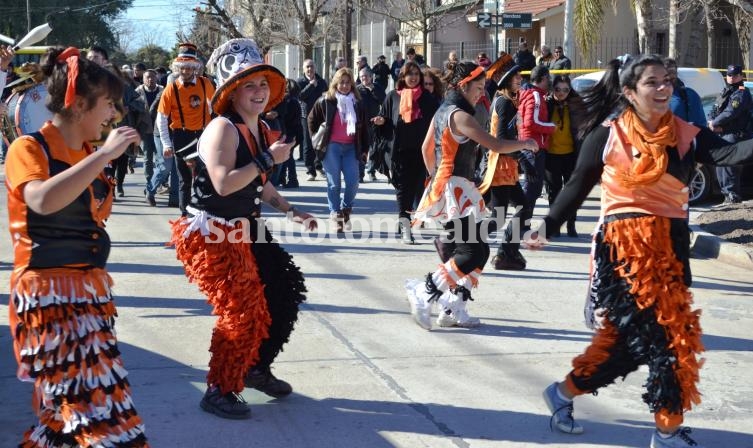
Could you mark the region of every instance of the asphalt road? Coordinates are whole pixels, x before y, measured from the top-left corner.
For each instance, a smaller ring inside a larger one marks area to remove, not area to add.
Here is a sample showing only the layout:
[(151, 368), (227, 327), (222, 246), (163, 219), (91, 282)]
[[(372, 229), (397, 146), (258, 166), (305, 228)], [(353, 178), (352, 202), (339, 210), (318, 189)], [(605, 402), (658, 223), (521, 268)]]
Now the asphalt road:
[[(274, 365), (274, 373), (294, 385), (294, 395), (278, 401), (248, 388), (243, 394), (252, 407), (253, 419), (244, 421), (223, 420), (200, 410), (198, 403), (204, 393), (210, 335), (214, 319), (204, 299), (186, 279), (172, 249), (166, 247), (169, 220), (175, 218), (177, 209), (165, 208), (166, 197), (158, 197), (159, 207), (147, 207), (141, 195), (143, 177), (140, 172), (127, 176), (126, 197), (117, 203), (107, 226), (114, 242), (108, 268), (115, 281), (118, 338), (138, 409), (143, 418), (153, 447), (199, 448), (274, 447), (647, 447), (654, 419), (640, 399), (647, 372), (644, 368), (594, 396), (578, 397), (575, 414), (587, 431), (580, 437), (550, 432), (548, 411), (541, 398), (541, 390), (567, 373), (571, 359), (585, 348), (591, 336), (582, 319), (588, 269), (588, 234), (596, 221), (598, 202), (595, 195), (586, 202), (578, 224), (582, 239), (560, 238), (540, 252), (524, 251), (530, 269), (517, 273), (486, 270), (469, 310), (484, 322), (478, 329), (421, 329), (412, 321), (402, 285), (406, 278), (423, 276), (439, 263), (430, 240), (437, 230), (426, 230), (426, 239), (411, 247), (384, 238), (394, 231), (395, 204), (392, 189), (383, 181), (361, 184), (353, 216), (381, 220), (383, 227), (366, 235), (356, 226), (353, 238), (345, 239), (324, 232), (312, 241), (301, 241), (302, 231), (292, 225), (276, 233), (305, 273), (309, 294), (292, 339)], [(750, 272), (715, 260), (693, 260), (695, 304), (702, 309), (706, 363), (701, 372), (703, 403), (686, 417), (699, 441), (709, 447), (753, 447), (753, 287)], [(30, 386), (17, 381), (7, 318), (8, 280), (13, 259), (8, 233), (0, 241), (0, 283), (4, 284), (0, 313), (0, 447), (16, 446), (24, 430), (34, 423), (30, 402)], [(326, 219), (325, 181), (303, 182), (301, 189), (283, 192), (296, 205)], [(7, 232), (7, 212), (3, 193), (0, 221)], [(281, 216), (268, 210), (271, 224), (282, 224)], [(537, 217), (546, 210), (540, 200)]]

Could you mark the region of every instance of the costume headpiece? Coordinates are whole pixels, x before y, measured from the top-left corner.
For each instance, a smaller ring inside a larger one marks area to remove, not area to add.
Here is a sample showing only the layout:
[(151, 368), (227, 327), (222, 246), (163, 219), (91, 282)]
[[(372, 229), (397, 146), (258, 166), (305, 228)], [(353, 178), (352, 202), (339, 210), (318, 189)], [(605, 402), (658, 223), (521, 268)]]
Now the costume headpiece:
[(265, 111), (270, 110), (282, 101), (285, 93), (286, 83), (286, 78), (277, 68), (264, 62), (258, 47), (254, 40), (247, 38), (239, 38), (229, 40), (213, 51), (208, 61), (207, 66), (217, 78), (217, 89), (211, 101), (212, 109), (219, 114), (225, 113), (229, 106), (231, 93), (247, 78), (252, 75), (259, 74), (265, 75), (270, 88), (270, 96)]

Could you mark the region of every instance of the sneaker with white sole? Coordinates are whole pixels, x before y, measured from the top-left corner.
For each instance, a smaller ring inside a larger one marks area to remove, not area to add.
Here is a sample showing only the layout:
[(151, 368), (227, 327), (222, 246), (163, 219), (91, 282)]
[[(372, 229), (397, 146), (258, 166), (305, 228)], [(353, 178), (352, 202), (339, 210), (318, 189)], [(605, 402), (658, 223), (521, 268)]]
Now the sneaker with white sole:
[(431, 306), (430, 301), (431, 297), (426, 288), (426, 281), (419, 279), (406, 280), (405, 287), (411, 309), (411, 314), (418, 325), (427, 330), (431, 330)]
[(481, 322), (479, 318), (470, 316), (465, 309), (446, 314), (448, 312), (441, 312), (436, 321), (437, 325), (444, 328), (450, 327), (473, 328), (480, 326)]
[(650, 445), (651, 448), (685, 448), (689, 447), (702, 448), (700, 444), (690, 437), (691, 429), (687, 427), (681, 427), (669, 436), (664, 437), (656, 430), (653, 432)]
[(552, 415), (550, 422), (550, 428), (555, 427), (561, 432), (569, 434), (579, 434), (583, 433), (583, 427), (574, 420), (573, 413), (574, 410), (572, 401), (561, 398), (557, 390), (559, 383), (554, 382), (544, 390), (543, 397)]

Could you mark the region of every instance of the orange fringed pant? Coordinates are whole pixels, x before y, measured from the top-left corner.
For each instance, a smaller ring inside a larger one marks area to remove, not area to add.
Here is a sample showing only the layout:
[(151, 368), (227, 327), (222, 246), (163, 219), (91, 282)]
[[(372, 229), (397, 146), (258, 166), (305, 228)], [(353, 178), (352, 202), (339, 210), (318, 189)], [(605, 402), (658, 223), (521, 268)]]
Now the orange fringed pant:
[(133, 405), (126, 371), (121, 360), (113, 327), (116, 313), (110, 289), (113, 282), (105, 270), (96, 268), (92, 269), (56, 268), (50, 269), (27, 270), (13, 280), (10, 302), (10, 324), (18, 366), (17, 377), (22, 381), (34, 381), (33, 406), (40, 423), (26, 432), (20, 447), (28, 448), (77, 447), (147, 447), (143, 424)]
[(264, 287), (257, 268), (256, 260), (251, 250), (249, 222), (255, 221), (239, 220), (232, 224), (216, 218), (203, 223), (182, 218), (172, 223), (172, 242), (175, 246), (177, 258), (183, 263), (187, 276), (207, 298), (217, 319), (213, 332), (210, 347), (211, 356), (207, 381), (210, 386), (218, 386), (223, 394), (231, 392), (239, 393), (244, 389), (244, 375), (259, 359), (259, 349), (264, 339), (268, 338), (271, 319), (264, 293)]
[[(692, 296), (684, 280), (683, 264), (676, 256), (673, 245), (672, 220), (668, 218), (642, 215), (621, 218), (607, 217), (596, 237), (594, 259), (595, 270), (592, 276), (592, 299), (594, 307), (603, 317), (602, 325), (597, 330), (590, 345), (583, 354), (573, 359), (573, 369), (566, 377), (565, 385), (573, 395), (589, 393), (614, 382), (616, 378), (625, 376), (644, 364), (649, 366), (649, 374), (643, 399), (653, 411), (658, 428), (673, 428), (683, 422), (682, 414), (701, 400), (696, 386), (702, 361), (696, 358), (703, 350), (699, 320), (700, 311), (691, 309)], [(677, 222), (676, 227), (688, 230), (684, 223)]]

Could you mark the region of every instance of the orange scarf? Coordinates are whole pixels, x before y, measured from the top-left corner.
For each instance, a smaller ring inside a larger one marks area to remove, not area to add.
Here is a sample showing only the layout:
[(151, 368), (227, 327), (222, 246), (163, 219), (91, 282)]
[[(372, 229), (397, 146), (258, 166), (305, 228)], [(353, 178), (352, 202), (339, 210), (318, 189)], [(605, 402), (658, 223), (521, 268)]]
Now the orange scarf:
[(399, 113), (405, 123), (410, 123), (420, 118), (421, 116), (421, 112), (418, 105), (418, 101), (424, 89), (420, 85), (412, 89), (407, 87), (397, 92), (400, 96)]
[(642, 121), (637, 115), (632, 108), (627, 108), (619, 119), (623, 128), (627, 133), (627, 138), (630, 144), (639, 152), (639, 156), (634, 157), (630, 170), (620, 173), (619, 178), (623, 186), (630, 188), (642, 185), (648, 185), (657, 181), (666, 171), (668, 164), (667, 148), (676, 147), (678, 143), (674, 119), (672, 112), (668, 112), (662, 117), (656, 132), (651, 132), (646, 129)]

